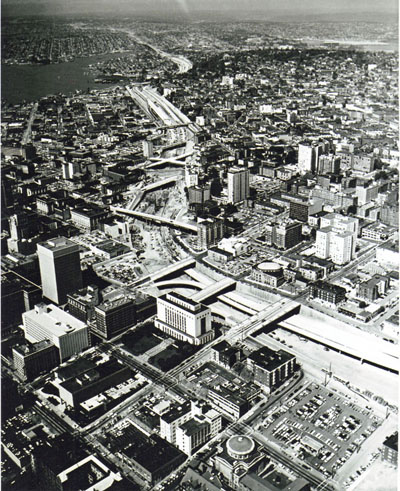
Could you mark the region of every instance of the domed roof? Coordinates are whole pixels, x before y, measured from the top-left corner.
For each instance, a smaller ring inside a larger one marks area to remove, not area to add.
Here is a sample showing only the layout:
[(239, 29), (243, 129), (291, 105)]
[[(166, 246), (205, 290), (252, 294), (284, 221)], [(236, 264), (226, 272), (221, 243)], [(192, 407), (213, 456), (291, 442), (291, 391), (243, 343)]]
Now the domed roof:
[(249, 454), (254, 450), (255, 446), (253, 439), (247, 436), (243, 435), (235, 435), (228, 439), (227, 446), (228, 452), (232, 454), (242, 455), (241, 456)]
[(258, 269), (262, 271), (273, 272), (275, 271), (279, 271), (281, 268), (282, 267), (278, 264), (273, 262), (263, 262), (258, 265)]

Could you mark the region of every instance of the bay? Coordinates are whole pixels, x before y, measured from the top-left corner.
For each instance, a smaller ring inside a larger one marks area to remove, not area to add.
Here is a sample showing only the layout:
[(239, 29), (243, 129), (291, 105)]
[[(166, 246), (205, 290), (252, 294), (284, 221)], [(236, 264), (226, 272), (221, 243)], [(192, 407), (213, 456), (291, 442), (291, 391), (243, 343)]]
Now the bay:
[(95, 80), (98, 76), (94, 70), (89, 70), (88, 66), (93, 65), (100, 61), (103, 61), (123, 56), (129, 52), (118, 52), (79, 58), (69, 62), (45, 65), (10, 65), (2, 64), (1, 69), (1, 97), (6, 103), (17, 104), (24, 101), (29, 102), (35, 101), (46, 96), (61, 93), (67, 95), (72, 94), (76, 91), (86, 91), (88, 88), (93, 89), (116, 85), (115, 83), (96, 83)]

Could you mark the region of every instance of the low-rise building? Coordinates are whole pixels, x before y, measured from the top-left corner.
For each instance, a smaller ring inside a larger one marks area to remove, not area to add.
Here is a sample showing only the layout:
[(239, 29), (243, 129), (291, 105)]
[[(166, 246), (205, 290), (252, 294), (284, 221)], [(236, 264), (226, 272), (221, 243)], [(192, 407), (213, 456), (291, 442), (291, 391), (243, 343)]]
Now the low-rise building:
[(243, 350), (239, 347), (232, 346), (225, 341), (221, 341), (212, 347), (212, 360), (222, 366), (226, 368), (231, 368), (234, 364), (243, 359)]
[(269, 286), (273, 288), (277, 288), (282, 285), (285, 281), (282, 268), (279, 264), (272, 262), (263, 262), (252, 269), (251, 275), (251, 279), (259, 283)]
[(133, 469), (147, 484), (152, 486), (161, 480), (186, 461), (187, 456), (173, 445), (154, 433), (148, 437), (134, 428), (130, 428), (129, 435), (130, 439), (130, 443), (128, 447), (124, 449), (122, 453), (130, 459), (130, 465)]
[(78, 208), (71, 209), (71, 220), (74, 225), (81, 230), (86, 231), (92, 231), (98, 228), (100, 221), (106, 218), (108, 214), (108, 210), (92, 205), (85, 205)]
[(325, 282), (320, 280), (309, 286), (309, 294), (312, 299), (316, 298), (325, 302), (332, 305), (336, 305), (343, 301), (346, 297), (346, 290), (342, 287)]
[(130, 368), (114, 359), (109, 360), (109, 361), (88, 369), (71, 378), (59, 384), (59, 394), (61, 399), (70, 406), (75, 408), (82, 402), (93, 397), (98, 394), (112, 387), (128, 380), (132, 376)]
[(88, 287), (84, 288), (73, 293), (67, 295), (68, 309), (71, 314), (78, 319), (84, 322), (90, 321), (94, 318), (95, 312), (94, 308), (100, 303), (100, 299), (99, 290), (96, 285), (89, 285)]
[(224, 250), (223, 250), (218, 247), (212, 247), (208, 250), (207, 255), (210, 260), (221, 263), (226, 263), (234, 258), (233, 254)]
[(397, 467), (398, 463), (398, 432), (395, 433), (386, 438), (383, 443), (382, 450), (382, 460), (383, 460)]

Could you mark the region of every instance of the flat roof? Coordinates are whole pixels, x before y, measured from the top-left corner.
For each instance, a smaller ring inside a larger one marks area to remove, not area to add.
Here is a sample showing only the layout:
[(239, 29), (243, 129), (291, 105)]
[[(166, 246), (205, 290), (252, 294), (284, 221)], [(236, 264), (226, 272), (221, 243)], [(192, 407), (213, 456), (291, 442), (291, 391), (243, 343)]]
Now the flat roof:
[(268, 371), (271, 371), (279, 367), (283, 364), (291, 360), (295, 359), (295, 356), (283, 350), (275, 351), (267, 347), (262, 347), (249, 355), (249, 358), (254, 361), (256, 365)]
[(60, 337), (73, 332), (73, 331), (78, 330), (87, 329), (87, 325), (62, 309), (52, 304), (49, 305), (42, 304), (34, 306), (35, 308), (22, 314), (23, 318), (25, 318), (39, 324), (44, 328), (51, 332), (53, 336)]
[(70, 240), (64, 237), (58, 237), (49, 240), (45, 242), (40, 243), (37, 245), (45, 248), (53, 252), (56, 251), (60, 251), (64, 249), (73, 248), (74, 248), (79, 251), (79, 247), (77, 244)]
[(186, 414), (191, 411), (191, 404), (190, 402), (186, 402), (183, 404), (179, 406), (175, 405), (160, 417), (167, 423), (171, 423), (179, 418), (185, 414)]

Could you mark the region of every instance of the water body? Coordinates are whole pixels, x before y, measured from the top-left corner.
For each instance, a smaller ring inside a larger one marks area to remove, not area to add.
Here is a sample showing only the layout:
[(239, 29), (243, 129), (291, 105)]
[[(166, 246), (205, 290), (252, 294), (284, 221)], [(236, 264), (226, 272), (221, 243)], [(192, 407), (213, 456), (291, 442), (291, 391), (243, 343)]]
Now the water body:
[(67, 95), (72, 94), (76, 91), (86, 91), (88, 88), (93, 89), (116, 85), (113, 83), (106, 84), (94, 82), (98, 75), (93, 70), (89, 70), (88, 66), (98, 62), (120, 57), (130, 52), (118, 52), (101, 55), (97, 55), (75, 59), (74, 61), (56, 64), (42, 65), (1, 65), (1, 98), (7, 102), (13, 104), (21, 103), (23, 101), (31, 102), (51, 94), (63, 93)]

